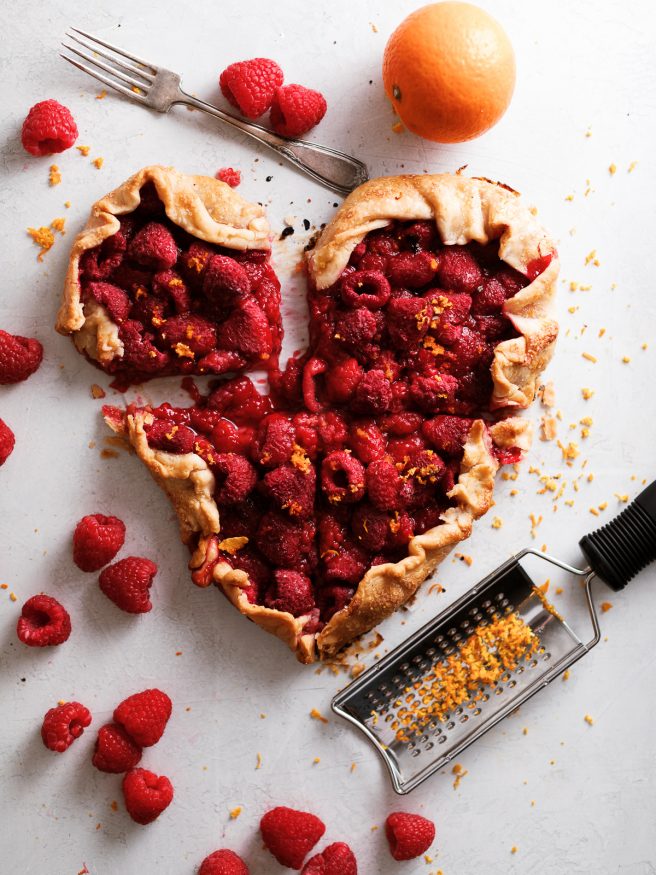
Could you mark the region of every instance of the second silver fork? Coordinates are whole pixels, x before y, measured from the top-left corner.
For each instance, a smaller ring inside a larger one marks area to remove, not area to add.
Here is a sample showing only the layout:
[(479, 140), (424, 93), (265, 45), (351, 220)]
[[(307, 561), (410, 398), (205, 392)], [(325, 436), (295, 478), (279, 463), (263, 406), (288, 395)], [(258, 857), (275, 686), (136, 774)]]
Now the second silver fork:
[(368, 179), (367, 167), (363, 162), (338, 150), (301, 140), (283, 137), (255, 123), (247, 122), (185, 92), (181, 86), (181, 77), (176, 73), (148, 62), (92, 35), (75, 28), (69, 28), (66, 37), (76, 45), (62, 44), (69, 54), (60, 54), (64, 59), (109, 87), (146, 107), (166, 114), (173, 106), (180, 104), (200, 110), (239, 130), (267, 146), (312, 178), (340, 194), (347, 194)]

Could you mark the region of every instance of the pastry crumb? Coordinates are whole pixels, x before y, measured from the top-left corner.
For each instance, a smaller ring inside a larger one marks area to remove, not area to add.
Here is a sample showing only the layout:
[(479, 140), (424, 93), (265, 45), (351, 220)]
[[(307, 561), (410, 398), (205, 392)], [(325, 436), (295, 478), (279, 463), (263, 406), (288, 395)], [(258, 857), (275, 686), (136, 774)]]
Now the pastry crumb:
[(608, 170), (608, 171), (611, 176), (615, 175), (617, 168), (616, 164), (614, 162), (609, 165)]
[(100, 399), (106, 397), (106, 394), (103, 388), (97, 384), (93, 383), (90, 388), (91, 397), (95, 399)]
[(455, 763), (452, 769), (452, 773), (455, 777), (453, 784), (453, 789), (457, 790), (462, 780), (468, 773), (460, 763)]
[(518, 850), (518, 847), (516, 846), (512, 846), (511, 850), (511, 854), (516, 854)]
[(584, 721), (590, 726), (594, 725), (594, 719), (588, 714), (587, 713), (584, 717)]
[(313, 762), (314, 765), (319, 764), (321, 760), (320, 759), (319, 757), (314, 757), (312, 762)]
[(583, 358), (593, 363), (597, 363), (597, 358), (592, 354), (588, 352), (583, 352), (582, 355)]
[(358, 765), (354, 762), (352, 762), (350, 768), (350, 772), (352, 773), (356, 770), (357, 766)]
[(235, 555), (240, 550), (248, 543), (249, 539), (245, 536), (237, 536), (222, 540), (218, 545), (218, 549), (226, 552), (231, 555)]
[(71, 203), (70, 200), (68, 200), (64, 202), (64, 204), (65, 208), (69, 209), (71, 207)]
[(638, 165), (638, 161), (633, 160), (630, 164), (627, 171), (628, 173), (632, 173)]
[(500, 517), (496, 516), (493, 519), (491, 524), (492, 528), (496, 529), (500, 529), (503, 525), (503, 521)]
[(261, 769), (262, 763), (262, 757), (259, 751), (256, 755), (256, 763), (255, 770), (257, 770)]
[(571, 671), (567, 670), (563, 673), (562, 680), (567, 682), (570, 676), (570, 672)]
[(626, 364), (631, 362), (631, 358), (628, 356), (626, 355), (622, 357), (622, 362)]
[(472, 556), (457, 552), (454, 554), (455, 558), (456, 558), (462, 561), (469, 566), (473, 565), (473, 560)]
[(584, 400), (588, 400), (593, 397), (595, 391), (589, 388), (585, 387), (581, 389), (581, 393)]
[(557, 421), (554, 417), (542, 416), (540, 424), (540, 439), (543, 441), (553, 441), (557, 436)]

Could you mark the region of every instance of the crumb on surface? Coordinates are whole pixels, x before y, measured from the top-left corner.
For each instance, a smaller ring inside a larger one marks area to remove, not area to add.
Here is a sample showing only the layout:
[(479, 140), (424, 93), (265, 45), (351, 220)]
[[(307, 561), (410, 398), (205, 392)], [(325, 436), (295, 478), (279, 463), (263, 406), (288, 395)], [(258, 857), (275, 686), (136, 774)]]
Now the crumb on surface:
[(106, 397), (106, 394), (103, 388), (97, 384), (93, 383), (90, 388), (91, 397), (95, 399), (100, 399)]
[(256, 755), (256, 763), (255, 770), (257, 770), (261, 769), (262, 763), (262, 757), (259, 751)]
[(500, 529), (503, 525), (503, 521), (500, 517), (496, 516), (492, 519), (491, 527), (495, 529)]
[(93, 159), (92, 163), (98, 170), (101, 169), (104, 163), (104, 158), (100, 156)]
[(584, 352), (581, 354), (583, 358), (593, 363), (597, 363), (597, 358), (592, 354), (588, 352)]
[(518, 847), (516, 846), (512, 846), (511, 850), (511, 854), (516, 854), (518, 850)]
[(584, 717), (584, 721), (590, 726), (594, 725), (594, 720), (591, 715), (587, 714)]
[(616, 164), (614, 162), (609, 165), (608, 170), (608, 171), (611, 176), (615, 175), (617, 168)]
[(584, 400), (588, 400), (593, 397), (595, 391), (589, 388), (585, 387), (581, 389), (581, 393)]
[(62, 179), (61, 173), (59, 168), (57, 164), (52, 164), (49, 168), (49, 185), (53, 187), (60, 184)]
[(88, 145), (79, 145), (75, 148), (80, 152), (81, 156), (85, 157), (89, 154), (91, 147)]
[(632, 173), (635, 169), (637, 167), (638, 161), (634, 160), (630, 164), (627, 171), (628, 173)]
[(568, 680), (570, 676), (570, 672), (571, 671), (567, 670), (563, 673), (562, 679), (564, 680), (562, 681), (568, 681)]
[(107, 95), (107, 92), (104, 88), (102, 91), (98, 93), (95, 97), (96, 100), (100, 100), (104, 99)]

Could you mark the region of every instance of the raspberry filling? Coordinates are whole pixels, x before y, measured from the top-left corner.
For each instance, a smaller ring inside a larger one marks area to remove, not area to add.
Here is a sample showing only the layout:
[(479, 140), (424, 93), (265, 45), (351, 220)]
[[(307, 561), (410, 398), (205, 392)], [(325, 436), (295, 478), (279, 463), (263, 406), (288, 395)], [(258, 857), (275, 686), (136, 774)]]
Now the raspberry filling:
[[(504, 311), (504, 303), (530, 282), (499, 259), (497, 245), (442, 246), (431, 222), (404, 222), (370, 233), (355, 249), (339, 280), (327, 290), (310, 289), (310, 348), (299, 358), (292, 358), (284, 371), (271, 371), (271, 395), (261, 395), (247, 376), (213, 382), (206, 397), (194, 390), (195, 406), (177, 409), (167, 404), (147, 409), (155, 419), (145, 430), (152, 449), (201, 455), (213, 472), (222, 529), (204, 563), (192, 576), (198, 585), (210, 584), (213, 565), (219, 560), (248, 573), (249, 585), (245, 590), (249, 602), (307, 618), (303, 632), (319, 632), (336, 612), (347, 606), (368, 567), (404, 558), (410, 538), (436, 526), (451, 503), (448, 494), (457, 480), (465, 443), (474, 418), (492, 419), (490, 366), (497, 343), (518, 335)], [(519, 449), (494, 450), (500, 464), (519, 461)]]
[(150, 182), (141, 189), (141, 203), (134, 212), (119, 217), (120, 230), (81, 256), (79, 274), (82, 300), (87, 317), (100, 306), (117, 326), (123, 354), (99, 366), (109, 373), (119, 375), (118, 388), (158, 376), (177, 374), (221, 374), (249, 368), (277, 366), (282, 334), (280, 315), (280, 284), (269, 262), (269, 252), (261, 250), (234, 250), (198, 240), (169, 220), (153, 186)]

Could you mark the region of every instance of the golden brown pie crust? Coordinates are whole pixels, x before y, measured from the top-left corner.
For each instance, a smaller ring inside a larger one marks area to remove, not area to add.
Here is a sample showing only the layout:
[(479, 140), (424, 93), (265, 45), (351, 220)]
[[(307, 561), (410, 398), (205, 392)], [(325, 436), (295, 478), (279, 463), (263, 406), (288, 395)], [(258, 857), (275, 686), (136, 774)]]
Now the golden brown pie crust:
[(237, 250), (256, 249), (270, 249), (269, 226), (262, 207), (245, 200), (225, 183), (211, 177), (181, 174), (173, 168), (154, 165), (142, 169), (117, 188), (93, 204), (86, 226), (76, 237), (72, 247), (64, 286), (63, 299), (55, 326), (59, 333), (72, 336), (77, 348), (95, 360), (105, 363), (123, 355), (123, 346), (116, 326), (102, 306), (93, 301), (82, 304), (79, 277), (79, 261), (84, 252), (95, 247), (119, 230), (120, 224), (117, 217), (134, 211), (140, 203), (140, 190), (147, 182), (153, 184), (170, 220), (198, 239)]
[[(488, 181), (446, 175), (406, 176), (375, 179), (353, 191), (324, 231), (308, 259), (309, 274), (319, 289), (331, 285), (339, 276), (357, 243), (370, 231), (385, 226), (390, 220), (434, 219), (443, 242), (451, 244), (500, 238), (500, 258), (524, 274), (530, 261), (554, 253), (544, 272), (506, 303), (506, 313), (521, 336), (498, 344), (491, 370), (494, 381), (493, 407), (527, 407), (535, 395), (540, 374), (551, 356), (557, 332), (551, 311), (558, 270), (556, 247), (515, 193)], [(405, 603), (456, 544), (470, 535), (474, 520), (485, 514), (492, 504), (495, 473), (498, 466), (492, 447), (529, 449), (532, 431), (531, 422), (511, 416), (487, 429), (482, 420), (474, 420), (467, 440), (457, 483), (448, 495), (454, 504), (444, 513), (441, 524), (409, 540), (407, 557), (398, 562), (374, 566), (367, 571), (348, 606), (334, 615), (318, 635), (301, 633), (308, 619), (249, 603), (243, 589), (249, 585), (247, 574), (220, 560), (213, 566), (211, 577), (243, 615), (286, 642), (302, 663), (332, 657), (345, 645), (370, 629)], [(219, 554), (219, 513), (213, 497), (214, 477), (205, 462), (197, 454), (175, 455), (149, 448), (144, 430), (152, 415), (142, 410), (118, 420), (109, 416), (106, 421), (114, 430), (124, 434), (173, 503), (178, 514), (183, 542), (196, 547), (189, 565), (195, 573), (210, 567)]]

